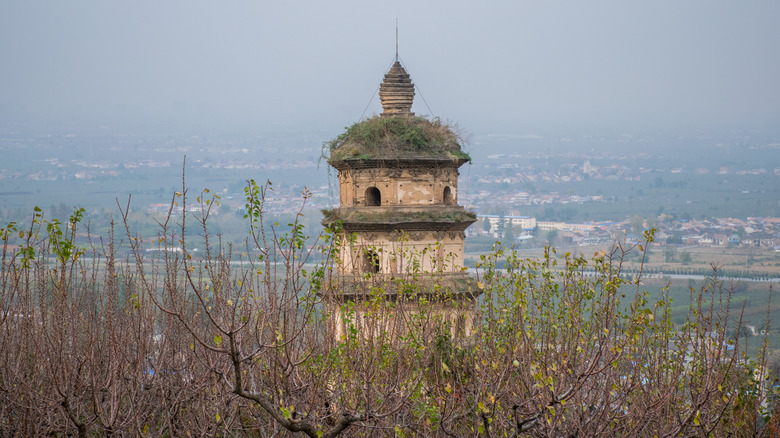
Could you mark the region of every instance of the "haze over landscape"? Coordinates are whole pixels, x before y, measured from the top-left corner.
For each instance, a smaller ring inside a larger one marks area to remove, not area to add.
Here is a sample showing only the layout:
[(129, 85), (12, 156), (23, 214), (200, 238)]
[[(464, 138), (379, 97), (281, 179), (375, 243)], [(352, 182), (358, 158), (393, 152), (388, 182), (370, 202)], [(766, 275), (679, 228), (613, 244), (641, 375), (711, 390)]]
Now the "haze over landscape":
[(780, 0), (657, 0), (334, 1), (78, 0), (0, 0), (0, 349), (0, 436), (187, 435), (318, 436), (688, 436), (776, 436), (780, 431), (780, 308), (773, 296), (780, 278)]
[[(418, 97), (413, 111), (456, 121), (471, 132), (514, 132), (526, 126), (580, 127), (776, 127), (780, 116), (780, 59), (776, 55), (780, 4), (770, 1), (688, 1), (624, 2), (618, 1), (378, 2), (271, 2), (239, 1), (226, 4), (203, 1), (60, 2), (34, 1), (2, 2), (0, 18), (0, 114), (4, 124), (36, 122), (44, 124), (71, 123), (88, 126), (224, 129), (246, 128), (259, 131), (283, 127), (301, 132), (316, 127), (330, 132), (359, 119), (393, 57), (395, 19), (400, 21), (400, 56), (431, 110)], [(367, 113), (378, 112), (379, 102), (374, 98)]]
[[(625, 228), (630, 218), (643, 217), (648, 225), (666, 226), (664, 237), (704, 236), (704, 242), (747, 230), (774, 235), (775, 227), (736, 222), (717, 234), (708, 222), (684, 232), (681, 221), (780, 216), (780, 57), (774, 56), (780, 36), (780, 6), (777, 2), (669, 1), (634, 3), (600, 0), (585, 2), (406, 2), (232, 2), (228, 4), (194, 1), (113, 3), (97, 1), (57, 2), (4, 2), (0, 8), (0, 151), (0, 220), (21, 221), (38, 205), (61, 217), (75, 206), (84, 206), (95, 221), (116, 211), (116, 201), (132, 194), (136, 210), (154, 215), (180, 186), (182, 161), (187, 157), (187, 180), (194, 189), (208, 188), (224, 195), (223, 206), (240, 214), (245, 179), (272, 180), (277, 185), (275, 214), (290, 214), (298, 205), (304, 185), (314, 192), (307, 226), (318, 227), (319, 209), (335, 204), (334, 181), (322, 159), (322, 143), (338, 135), (344, 127), (380, 111), (377, 87), (395, 55), (395, 23), (398, 18), (400, 57), (416, 86), (415, 113), (449, 120), (460, 126), (473, 165), (462, 169), (461, 202), (481, 215), (530, 215), (541, 221), (608, 221)], [(488, 243), (503, 233), (474, 225)], [(230, 233), (238, 224), (224, 223), (221, 232)]]

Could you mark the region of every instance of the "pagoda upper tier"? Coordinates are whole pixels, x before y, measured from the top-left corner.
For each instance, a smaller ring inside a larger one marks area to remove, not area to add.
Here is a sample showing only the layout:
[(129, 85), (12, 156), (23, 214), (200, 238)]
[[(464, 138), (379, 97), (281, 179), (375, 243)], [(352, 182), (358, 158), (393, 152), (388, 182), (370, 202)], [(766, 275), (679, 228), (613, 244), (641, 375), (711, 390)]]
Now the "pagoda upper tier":
[(388, 72), (385, 74), (384, 79), (380, 86), (379, 94), (383, 110), (382, 116), (412, 115), (411, 110), (415, 93), (414, 86), (409, 75), (400, 63), (396, 60)]

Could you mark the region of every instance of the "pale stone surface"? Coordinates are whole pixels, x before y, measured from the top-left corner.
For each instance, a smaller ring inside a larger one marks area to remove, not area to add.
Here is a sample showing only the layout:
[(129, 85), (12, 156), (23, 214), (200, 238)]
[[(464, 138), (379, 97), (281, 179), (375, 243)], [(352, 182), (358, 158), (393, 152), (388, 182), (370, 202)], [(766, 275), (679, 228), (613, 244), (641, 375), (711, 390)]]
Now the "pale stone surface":
[[(353, 309), (352, 318), (349, 322), (340, 312), (336, 312), (330, 322), (330, 331), (338, 340), (345, 336), (350, 325), (354, 325), (357, 331), (366, 338), (375, 339), (386, 333), (392, 338), (406, 334), (411, 326), (422, 324), (432, 327), (443, 323), (449, 326), (450, 336), (457, 339), (467, 336), (471, 333), (475, 322), (475, 312), (467, 307), (474, 307), (472, 300), (458, 302), (457, 307), (450, 302), (427, 304), (424, 314), (427, 320), (419, 321), (420, 310), (417, 302), (406, 302), (391, 308), (386, 305), (384, 313), (378, 313), (377, 309), (363, 303), (357, 303)], [(432, 336), (436, 333), (430, 332), (428, 336)]]

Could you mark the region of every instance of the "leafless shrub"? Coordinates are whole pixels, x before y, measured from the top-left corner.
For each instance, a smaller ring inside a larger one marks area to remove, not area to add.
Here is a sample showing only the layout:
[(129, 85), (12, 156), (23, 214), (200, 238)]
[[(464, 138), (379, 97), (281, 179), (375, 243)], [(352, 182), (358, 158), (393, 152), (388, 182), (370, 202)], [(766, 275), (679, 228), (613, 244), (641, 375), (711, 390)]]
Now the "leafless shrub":
[[(0, 276), (0, 430), (11, 435), (234, 435), (277, 436), (299, 432), (311, 436), (713, 436), (770, 434), (772, 408), (766, 401), (764, 360), (745, 359), (739, 339), (728, 339), (726, 330), (740, 327), (739, 311), (730, 308), (730, 291), (717, 277), (694, 292), (686, 324), (674, 325), (668, 295), (655, 300), (641, 290), (640, 278), (628, 279), (621, 273), (622, 248), (589, 259), (548, 252), (543, 260), (524, 260), (499, 248), (482, 258), (479, 281), (484, 293), (470, 337), (455, 337), (434, 309), (447, 297), (432, 298), (423, 278), (393, 278), (393, 295), (378, 277), (349, 285), (361, 288), (350, 301), (334, 297), (348, 285), (335, 272), (342, 241), (338, 229), (326, 229), (318, 245), (306, 247), (303, 227), (297, 222), (267, 230), (262, 219), (269, 186), (250, 181), (246, 189), (249, 239), (238, 247), (209, 232), (208, 217), (219, 198), (205, 191), (195, 197), (201, 212), (196, 216), (174, 215), (178, 203), (185, 208), (190, 198), (185, 187), (173, 197), (168, 216), (160, 222), (155, 251), (147, 253), (141, 236), (134, 235), (127, 223), (128, 207), (120, 207), (122, 238), (111, 233), (79, 248), (75, 236), (90, 233), (77, 209), (66, 224), (46, 220), (40, 211), (23, 231), (14, 223), (3, 229)], [(204, 250), (196, 254), (187, 248), (186, 223), (194, 219), (202, 230)], [(328, 326), (336, 311), (350, 329), (336, 337)], [(132, 248), (132, 260), (121, 260), (116, 253), (120, 243)], [(404, 290), (414, 312), (394, 293)], [(388, 329), (390, 320), (403, 329)]]

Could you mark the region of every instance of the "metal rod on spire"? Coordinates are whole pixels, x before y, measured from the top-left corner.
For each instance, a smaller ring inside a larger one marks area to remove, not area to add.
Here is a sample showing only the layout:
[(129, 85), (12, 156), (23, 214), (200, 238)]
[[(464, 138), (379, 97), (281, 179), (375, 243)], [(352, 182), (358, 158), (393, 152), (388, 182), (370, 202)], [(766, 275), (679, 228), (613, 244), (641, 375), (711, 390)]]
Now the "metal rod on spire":
[(398, 24), (398, 20), (396, 17), (396, 46), (395, 61), (398, 62)]

